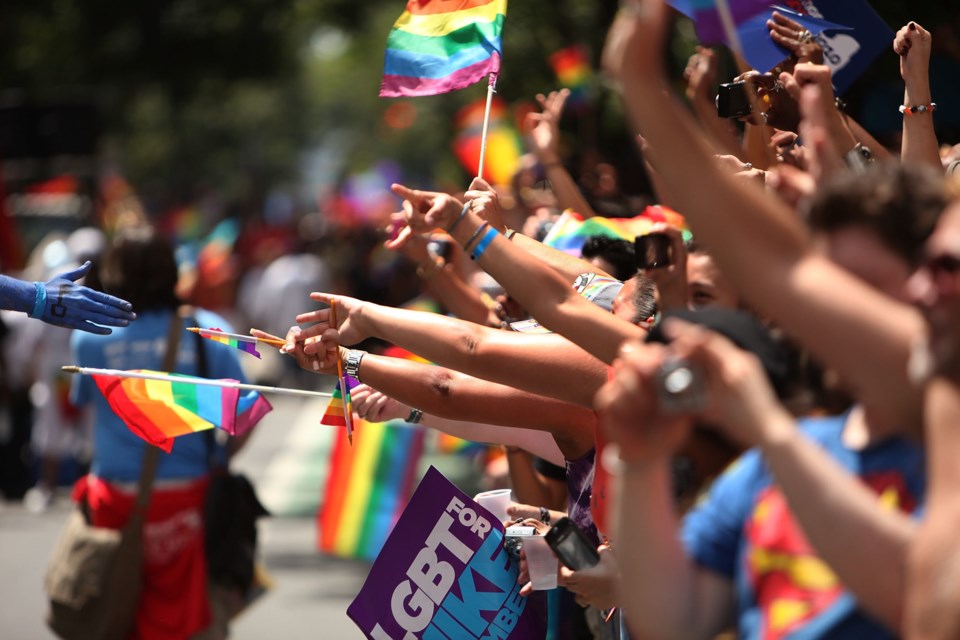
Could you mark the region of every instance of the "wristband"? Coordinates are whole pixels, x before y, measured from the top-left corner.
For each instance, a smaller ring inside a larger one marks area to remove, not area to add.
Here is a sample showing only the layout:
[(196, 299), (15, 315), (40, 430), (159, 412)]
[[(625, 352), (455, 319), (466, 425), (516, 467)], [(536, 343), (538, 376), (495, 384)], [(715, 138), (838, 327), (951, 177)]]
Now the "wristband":
[(465, 203), (461, 212), (457, 218), (453, 223), (447, 230), (447, 234), (451, 234), (454, 230), (460, 223), (465, 216), (469, 209), (470, 202)]
[(551, 521), (550, 513), (548, 509), (543, 506), (539, 507), (540, 521), (545, 524), (549, 525)]
[(44, 282), (34, 282), (36, 293), (33, 310), (29, 315), (33, 318), (40, 319), (44, 313), (47, 299), (46, 286)]
[(495, 236), (499, 235), (499, 232), (494, 228), (490, 228), (476, 246), (471, 254), (471, 260), (478, 260), (482, 255), (493, 240)]
[(464, 245), (464, 251), (469, 250), (469, 247), (484, 230), (485, 229), (490, 226), (488, 221), (484, 221), (472, 234)]
[(419, 423), (422, 417), (423, 412), (419, 409), (414, 408), (404, 422), (411, 424), (415, 424)]
[(935, 112), (937, 107), (936, 103), (930, 102), (932, 103), (912, 106), (900, 105), (899, 108), (899, 112), (905, 116), (908, 116), (919, 113)]
[(515, 229), (506, 229), (505, 236), (505, 237), (508, 241), (512, 241), (513, 237), (518, 233)]

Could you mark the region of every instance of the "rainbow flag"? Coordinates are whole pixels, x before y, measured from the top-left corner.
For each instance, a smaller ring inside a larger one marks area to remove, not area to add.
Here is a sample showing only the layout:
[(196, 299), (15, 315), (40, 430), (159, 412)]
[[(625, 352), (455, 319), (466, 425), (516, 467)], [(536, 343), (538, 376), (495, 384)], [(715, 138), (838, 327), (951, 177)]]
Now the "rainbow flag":
[[(502, 100), (494, 98), (491, 105), (487, 142), (485, 168), (485, 177), (491, 184), (498, 185), (509, 184), (519, 165), (523, 149), (521, 137), (510, 123), (509, 112)], [(479, 99), (460, 109), (455, 118), (456, 135), (452, 145), (454, 153), (468, 174), (474, 176), (478, 174), (484, 115), (486, 99)]]
[(486, 76), (499, 73), (502, 51), (501, 37), (506, 11), (506, 0), (409, 0), (404, 12), (395, 23), (388, 37), (383, 78), (379, 95), (383, 97), (425, 96), (445, 93), (472, 85)]
[[(252, 428), (273, 406), (257, 391), (241, 393), (239, 389), (192, 384), (188, 381), (197, 377), (177, 374), (168, 374), (183, 378), (185, 382), (177, 382), (94, 374), (94, 380), (113, 411), (122, 419), (129, 429), (146, 441), (159, 447), (169, 453), (172, 449), (174, 439), (179, 436), (215, 428), (223, 429), (232, 435), (240, 435)], [(136, 370), (140, 373), (160, 373), (146, 370)]]
[[(212, 341), (238, 349), (261, 359), (261, 355), (256, 349), (257, 338), (234, 334), (222, 335), (212, 334), (207, 331), (200, 330), (199, 335)], [(209, 331), (214, 331), (223, 334), (222, 329), (210, 327)]]
[(546, 245), (573, 255), (579, 255), (581, 248), (588, 237), (598, 235), (633, 241), (636, 236), (647, 234), (655, 222), (664, 222), (682, 230), (685, 239), (692, 237), (682, 215), (664, 206), (649, 206), (639, 215), (633, 218), (612, 218), (594, 217), (584, 220), (582, 216), (570, 210), (565, 211), (553, 226), (543, 241)]
[(322, 552), (342, 557), (372, 560), (376, 557), (401, 514), (411, 494), (425, 437), (425, 429), (395, 421), (388, 423), (371, 423), (357, 419), (353, 445), (348, 444), (345, 430), (338, 430), (331, 454), (328, 476), (318, 517), (319, 534), (318, 545)]
[[(320, 423), (325, 425), (343, 427), (347, 427), (346, 404), (344, 394), (342, 390), (340, 381), (338, 381)], [(360, 384), (358, 381), (349, 375), (344, 375), (347, 385), (347, 390), (346, 397), (349, 398), (350, 391)]]
[(550, 55), (548, 60), (562, 86), (570, 89), (571, 93), (567, 103), (572, 106), (578, 106), (584, 104), (589, 98), (592, 91), (593, 79), (593, 74), (586, 49), (580, 45), (571, 45)]

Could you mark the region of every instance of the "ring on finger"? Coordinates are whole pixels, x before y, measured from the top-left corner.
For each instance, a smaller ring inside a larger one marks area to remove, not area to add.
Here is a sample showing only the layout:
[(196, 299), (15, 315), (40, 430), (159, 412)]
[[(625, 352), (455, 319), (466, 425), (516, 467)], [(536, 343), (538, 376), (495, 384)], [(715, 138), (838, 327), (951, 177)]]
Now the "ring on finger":
[(798, 33), (798, 41), (801, 43), (808, 43), (812, 41), (813, 37), (812, 33), (808, 30), (803, 30)]

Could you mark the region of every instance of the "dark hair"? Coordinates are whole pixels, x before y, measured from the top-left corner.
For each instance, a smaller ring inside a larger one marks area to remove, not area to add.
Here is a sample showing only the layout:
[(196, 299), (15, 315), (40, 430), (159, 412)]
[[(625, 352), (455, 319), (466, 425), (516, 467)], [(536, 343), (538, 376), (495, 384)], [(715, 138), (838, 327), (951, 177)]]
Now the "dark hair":
[(122, 229), (104, 255), (100, 267), (100, 279), (105, 292), (129, 301), (137, 313), (152, 310), (176, 309), (180, 303), (175, 292), (178, 276), (178, 270), (172, 246), (150, 226), (136, 226)]
[(815, 230), (827, 233), (853, 226), (862, 227), (875, 233), (883, 244), (915, 267), (924, 243), (929, 236), (948, 201), (942, 172), (936, 172), (930, 168), (890, 162), (871, 164), (863, 174), (846, 173), (826, 184), (810, 201), (807, 213), (809, 224)]
[(614, 269), (613, 276), (619, 280), (624, 281), (633, 276), (636, 272), (634, 243), (626, 240), (604, 236), (596, 235), (587, 238), (581, 250), (581, 257), (588, 260), (597, 257), (601, 258), (612, 265)]
[(656, 315), (658, 310), (656, 300), (656, 286), (654, 281), (637, 272), (633, 277), (636, 281), (636, 288), (633, 295), (633, 303), (635, 314), (632, 320), (633, 324), (638, 324), (643, 321)]

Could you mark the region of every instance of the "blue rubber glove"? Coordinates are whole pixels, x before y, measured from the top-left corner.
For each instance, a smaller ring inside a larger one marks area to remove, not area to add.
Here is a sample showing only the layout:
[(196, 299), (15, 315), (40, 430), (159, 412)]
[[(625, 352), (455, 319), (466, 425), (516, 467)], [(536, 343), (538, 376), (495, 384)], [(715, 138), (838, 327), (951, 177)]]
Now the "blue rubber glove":
[(88, 261), (77, 269), (57, 276), (46, 282), (29, 283), (0, 275), (0, 308), (26, 312), (31, 316), (53, 325), (104, 335), (111, 333), (110, 326), (126, 326), (136, 318), (130, 303), (120, 299), (75, 283), (90, 271), (92, 263)]

